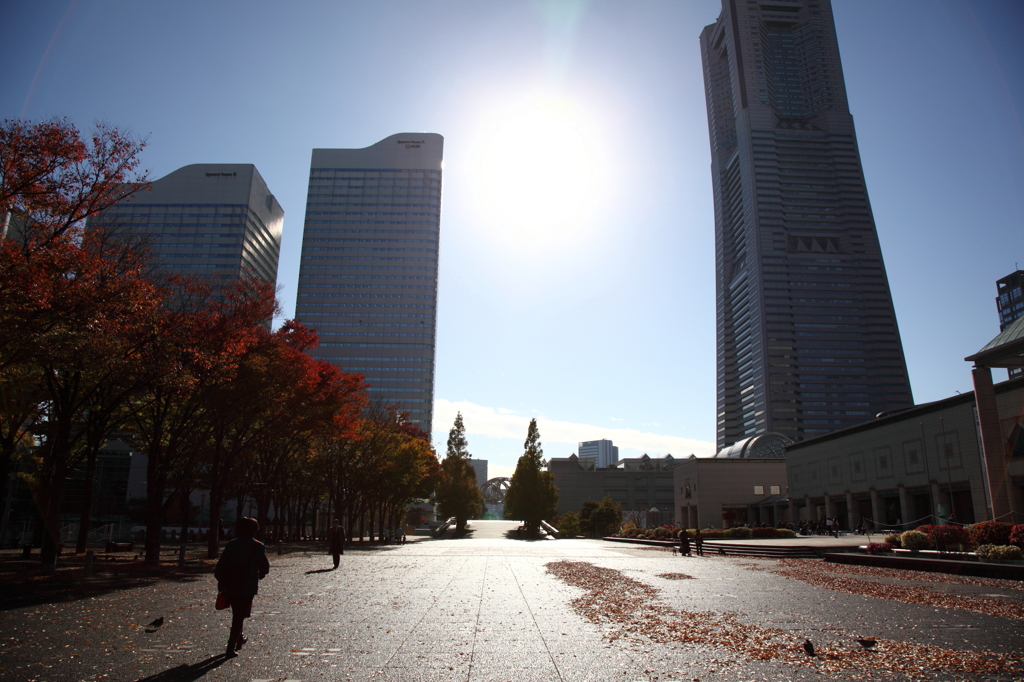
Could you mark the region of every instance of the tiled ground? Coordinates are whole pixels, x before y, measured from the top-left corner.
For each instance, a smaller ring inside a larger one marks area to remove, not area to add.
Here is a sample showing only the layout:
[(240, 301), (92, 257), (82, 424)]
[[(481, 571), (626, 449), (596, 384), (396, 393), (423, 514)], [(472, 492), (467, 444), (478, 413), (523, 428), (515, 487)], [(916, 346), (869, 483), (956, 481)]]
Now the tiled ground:
[[(746, 623), (791, 629), (796, 643), (809, 636), (819, 642), (867, 636), (935, 644), (954, 649), (1018, 650), (1024, 635), (1022, 623), (960, 611), (924, 607), (834, 592), (745, 567), (772, 564), (748, 559), (682, 558), (663, 552), (585, 540), (520, 541), (501, 538), (502, 527), (479, 523), (476, 539), (426, 540), (400, 546), (345, 553), (338, 571), (321, 571), (331, 565), (329, 556), (301, 554), (272, 556), (272, 572), (261, 586), (247, 630), (250, 641), (237, 659), (225, 660), (221, 654), (227, 638), (229, 613), (214, 611), (215, 584), (209, 575), (190, 583), (167, 582), (74, 602), (0, 611), (0, 680), (143, 680), (165, 682), (181, 680), (405, 680), (514, 681), (749, 680), (824, 679), (814, 670), (780, 664), (744, 663), (721, 664), (729, 652), (711, 647), (686, 647), (639, 641), (606, 641), (602, 627), (581, 618), (568, 603), (583, 592), (549, 575), (544, 564), (561, 560), (584, 561), (614, 569), (661, 590), (658, 599), (679, 610), (734, 612)], [(160, 615), (167, 621), (159, 631), (147, 635), (142, 627)], [(684, 571), (695, 580), (666, 580), (657, 574)]]

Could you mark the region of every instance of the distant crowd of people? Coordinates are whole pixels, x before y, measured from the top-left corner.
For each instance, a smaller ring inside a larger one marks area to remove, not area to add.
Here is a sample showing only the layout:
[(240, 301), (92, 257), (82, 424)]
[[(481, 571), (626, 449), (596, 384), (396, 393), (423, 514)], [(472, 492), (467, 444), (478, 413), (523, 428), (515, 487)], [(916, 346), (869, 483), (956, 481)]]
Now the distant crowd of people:
[(823, 517), (816, 521), (802, 521), (797, 532), (801, 535), (807, 536), (812, 535), (827, 535), (838, 539), (840, 526), (838, 518), (834, 517)]

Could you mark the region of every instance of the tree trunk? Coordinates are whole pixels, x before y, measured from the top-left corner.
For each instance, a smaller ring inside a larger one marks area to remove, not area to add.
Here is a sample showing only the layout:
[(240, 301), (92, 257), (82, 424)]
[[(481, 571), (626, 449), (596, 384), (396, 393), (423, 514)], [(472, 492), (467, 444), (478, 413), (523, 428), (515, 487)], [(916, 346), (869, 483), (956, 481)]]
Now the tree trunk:
[(207, 540), (207, 551), (208, 559), (216, 559), (219, 554), (219, 546), (220, 530), (222, 522), (220, 516), (220, 511), (223, 504), (223, 491), (220, 486), (212, 486), (210, 491), (209, 500), (210, 505), (209, 528)]
[(41, 574), (52, 575), (56, 570), (56, 562), (59, 550), (60, 535), (60, 503), (63, 497), (66, 468), (61, 462), (54, 462), (50, 472), (38, 491), (37, 502), (40, 512), (43, 533), (40, 557)]
[(180, 510), (182, 518), (180, 534), (179, 561), (179, 565), (184, 565), (185, 559), (186, 548), (188, 541), (189, 524), (191, 507), (190, 502), (190, 496), (191, 490), (187, 489), (180, 490)]
[(80, 555), (86, 551), (91, 521), (91, 511), (98, 451), (90, 447), (87, 456), (87, 467), (84, 488), (83, 501), (80, 516), (78, 534), (75, 553)]
[[(164, 515), (163, 493), (166, 488), (166, 476), (152, 471), (148, 474), (147, 487), (146, 535), (145, 544), (145, 563), (151, 565), (158, 566), (162, 540), (162, 530)], [(152, 457), (148, 463), (153, 464)]]

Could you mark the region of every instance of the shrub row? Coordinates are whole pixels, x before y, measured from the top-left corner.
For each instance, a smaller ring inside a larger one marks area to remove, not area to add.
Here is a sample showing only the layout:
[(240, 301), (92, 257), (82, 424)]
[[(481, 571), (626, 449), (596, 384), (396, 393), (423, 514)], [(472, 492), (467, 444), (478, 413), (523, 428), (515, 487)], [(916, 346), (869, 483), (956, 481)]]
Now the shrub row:
[(999, 545), (985, 544), (976, 548), (976, 553), (979, 558), (984, 561), (1017, 561), (1021, 560), (1024, 553), (1020, 547), (1013, 545)]
[[(756, 528), (736, 527), (728, 529), (709, 529), (701, 531), (703, 538), (708, 540), (725, 539), (776, 538), (791, 538), (796, 536), (793, 530), (783, 528), (763, 527)], [(682, 529), (667, 527), (651, 529), (640, 529), (630, 524), (622, 527), (616, 537), (659, 539), (660, 540), (675, 540), (681, 535)], [(691, 540), (695, 535), (696, 529), (687, 529), (686, 531)]]
[(887, 535), (884, 542), (890, 546), (916, 550), (925, 549), (938, 549), (944, 551), (965, 551), (971, 548), (985, 545), (1000, 546), (1016, 546), (1024, 549), (1024, 524), (1015, 525), (996, 521), (986, 521), (969, 526), (947, 525), (923, 525), (911, 531)]

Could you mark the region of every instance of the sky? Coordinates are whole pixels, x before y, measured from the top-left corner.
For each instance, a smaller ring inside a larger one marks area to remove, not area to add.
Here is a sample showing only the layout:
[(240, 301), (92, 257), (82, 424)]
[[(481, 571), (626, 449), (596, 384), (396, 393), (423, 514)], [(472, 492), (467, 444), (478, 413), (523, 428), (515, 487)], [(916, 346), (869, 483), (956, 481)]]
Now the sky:
[[(489, 460), (489, 476), (512, 475), (531, 418), (537, 418), (546, 457), (568, 457), (582, 440), (611, 438), (622, 456), (714, 455), (715, 406), (714, 228), (708, 135), (698, 35), (721, 11), (716, 0), (507, 2), (343, 2), (35, 0), (1, 3), (0, 117), (38, 120), (64, 115), (82, 129), (106, 121), (148, 140), (142, 162), (154, 180), (190, 163), (254, 163), (286, 211), (278, 282), (283, 318), (293, 315), (310, 156), (312, 148), (362, 148), (398, 132), (435, 132), (445, 137), (433, 441), (441, 455), (456, 412), (462, 411), (473, 456)], [(835, 0), (833, 7), (850, 105), (917, 404), (972, 390), (968, 357), (998, 333), (994, 282), (1024, 264), (1024, 4), (1013, 0)]]

